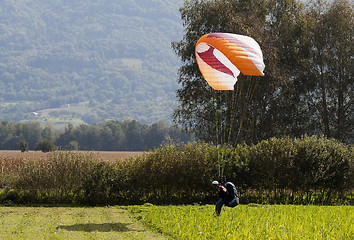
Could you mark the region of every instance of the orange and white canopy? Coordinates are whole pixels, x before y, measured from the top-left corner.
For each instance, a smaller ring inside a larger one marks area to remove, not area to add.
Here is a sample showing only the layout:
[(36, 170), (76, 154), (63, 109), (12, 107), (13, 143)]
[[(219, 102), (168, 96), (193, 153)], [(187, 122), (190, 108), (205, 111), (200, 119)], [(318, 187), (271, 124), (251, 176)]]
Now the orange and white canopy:
[(218, 90), (233, 90), (238, 76), (241, 72), (245, 75), (265, 76), (263, 72), (265, 66), (263, 62), (263, 56), (259, 45), (253, 38), (242, 35), (227, 33), (210, 33), (201, 37), (198, 41), (195, 48), (195, 54), (199, 68), (204, 78), (213, 89)]

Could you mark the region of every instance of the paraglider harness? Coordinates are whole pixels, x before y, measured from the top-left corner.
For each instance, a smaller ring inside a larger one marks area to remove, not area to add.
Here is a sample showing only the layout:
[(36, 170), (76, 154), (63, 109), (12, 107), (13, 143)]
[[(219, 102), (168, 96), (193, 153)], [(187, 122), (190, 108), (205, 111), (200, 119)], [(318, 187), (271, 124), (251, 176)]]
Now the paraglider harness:
[(234, 207), (238, 205), (239, 203), (239, 197), (236, 189), (234, 184), (230, 182), (226, 182), (225, 185), (228, 195), (227, 199), (224, 200), (225, 205), (229, 207)]

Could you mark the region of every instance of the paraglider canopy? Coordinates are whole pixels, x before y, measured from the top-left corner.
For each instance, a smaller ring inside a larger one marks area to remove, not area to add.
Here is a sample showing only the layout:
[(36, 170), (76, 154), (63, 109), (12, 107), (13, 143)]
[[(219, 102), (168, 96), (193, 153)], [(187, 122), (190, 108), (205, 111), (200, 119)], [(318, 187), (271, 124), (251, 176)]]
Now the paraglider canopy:
[(242, 35), (227, 33), (210, 33), (201, 37), (198, 41), (195, 48), (195, 54), (199, 68), (204, 78), (213, 89), (218, 90), (233, 90), (238, 76), (241, 72), (245, 75), (263, 76), (264, 75), (263, 71), (265, 67), (263, 60), (263, 56), (259, 45), (253, 38)]

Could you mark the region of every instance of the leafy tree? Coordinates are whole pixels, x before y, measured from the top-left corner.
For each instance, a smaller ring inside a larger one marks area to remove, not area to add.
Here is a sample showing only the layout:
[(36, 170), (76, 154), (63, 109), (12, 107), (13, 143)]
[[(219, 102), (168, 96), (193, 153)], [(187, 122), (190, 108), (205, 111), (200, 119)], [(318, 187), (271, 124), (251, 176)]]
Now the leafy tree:
[(41, 138), (43, 139), (47, 139), (51, 141), (53, 141), (55, 137), (54, 134), (55, 134), (53, 129), (52, 128), (48, 123), (44, 128), (41, 133)]
[[(244, 141), (253, 143), (272, 137), (290, 136), (297, 137), (307, 134), (325, 134), (342, 140), (351, 141), (352, 131), (344, 131), (343, 126), (352, 129), (353, 94), (352, 68), (350, 64), (352, 53), (352, 6), (345, 0), (333, 1), (328, 7), (315, 9), (324, 5), (322, 1), (308, 6), (297, 0), (279, 0), (247, 1), (235, 0), (203, 1), (187, 1), (180, 10), (185, 29), (185, 35), (181, 41), (172, 43), (172, 47), (183, 62), (182, 66), (179, 70), (179, 81), (181, 88), (176, 92), (180, 103), (174, 114), (174, 122), (193, 132), (201, 139), (215, 142), (220, 137), (216, 131), (223, 132), (225, 141), (233, 144)], [(247, 35), (255, 38), (260, 45), (263, 52), (266, 67), (264, 78), (239, 76), (233, 92), (219, 91), (212, 90), (203, 79), (197, 67), (194, 52), (195, 44), (200, 36), (210, 32), (229, 32)], [(344, 17), (334, 19), (339, 14)]]
[(167, 138), (168, 134), (168, 129), (166, 126), (164, 121), (161, 121), (154, 123), (151, 125), (146, 129), (145, 138), (145, 142), (146, 148), (151, 149), (152, 149), (157, 146), (158, 146)]
[[(208, 141), (215, 140), (217, 126), (216, 121), (225, 123), (224, 129), (228, 131), (229, 138), (227, 142), (234, 143), (242, 141), (255, 142), (274, 134), (281, 126), (273, 124), (278, 112), (271, 107), (286, 100), (278, 101), (280, 89), (286, 89), (286, 78), (282, 69), (282, 63), (280, 53), (282, 45), (276, 43), (287, 27), (280, 27), (274, 32), (273, 25), (279, 24), (285, 20), (288, 28), (295, 27), (298, 8), (294, 7), (295, 1), (234, 1), (230, 0), (210, 1), (187, 1), (180, 10), (185, 29), (184, 39), (179, 42), (175, 42), (171, 45), (183, 62), (183, 66), (179, 69), (179, 80), (181, 87), (177, 92), (180, 105), (175, 111), (174, 116), (175, 122), (196, 133), (198, 137)], [(195, 44), (199, 37), (209, 32), (218, 32), (222, 31), (248, 35), (256, 39), (265, 53), (266, 73), (264, 77), (239, 76), (235, 89), (232, 93), (224, 92), (217, 92), (209, 88), (198, 70), (194, 54)], [(215, 109), (221, 109), (226, 108), (225, 118), (216, 120), (221, 117), (220, 111), (215, 113)], [(288, 13), (281, 16), (276, 15), (280, 11)], [(290, 39), (292, 33), (288, 33)]]
[(94, 149), (100, 150), (102, 146), (102, 142), (106, 140), (101, 138), (100, 137), (100, 130), (99, 126), (95, 125), (90, 126), (90, 125), (81, 124), (76, 130), (76, 136), (80, 146), (83, 150), (96, 150)]
[(34, 149), (36, 151), (48, 152), (56, 150), (56, 146), (49, 140), (45, 139), (41, 140), (36, 144), (36, 145)]
[(29, 122), (31, 123), (24, 124), (22, 128), (23, 139), (27, 139), (26, 140), (28, 143), (29, 149), (33, 149), (38, 142), (39, 142), (41, 138), (41, 134), (42, 130), (41, 126), (39, 122)]
[[(13, 137), (16, 133), (16, 128), (15, 124), (12, 123), (7, 121), (1, 121), (0, 124), (0, 145), (1, 149), (13, 149), (13, 147), (16, 147), (16, 142), (19, 140), (17, 139), (15, 143)], [(12, 147), (14, 141), (15, 145), (13, 146)]]
[(330, 89), (334, 99), (335, 111), (331, 117), (333, 119), (333, 133), (330, 135), (342, 141), (350, 138), (353, 142), (354, 130), (354, 123), (353, 118), (354, 106), (353, 102), (354, 98), (353, 65), (354, 46), (353, 48), (353, 28), (354, 24), (353, 11), (353, 5), (347, 1), (339, 0), (338, 1), (334, 1), (326, 17), (329, 30), (331, 47), (330, 50), (330, 56), (331, 56), (329, 65), (331, 81), (333, 83)]
[(353, 68), (352, 63), (353, 49), (353, 6), (347, 1), (341, 0), (337, 0), (328, 5), (324, 1), (313, 2), (309, 7), (309, 14), (312, 21), (309, 25), (309, 39), (311, 42), (309, 49), (308, 67), (309, 73), (305, 83), (308, 102), (309, 107), (312, 109), (312, 116), (311, 121), (317, 125), (317, 129), (328, 137), (334, 137), (342, 141), (347, 140), (353, 140), (353, 119), (352, 115), (353, 111)]
[(122, 144), (124, 140), (125, 136), (125, 133), (124, 133), (120, 122), (111, 120), (110, 121), (106, 121), (99, 125), (101, 128), (101, 138), (104, 139), (102, 143), (102, 150), (113, 150), (122, 149)]
[(78, 151), (79, 149), (79, 143), (76, 141), (70, 141), (68, 145), (65, 146), (66, 151), (67, 150), (71, 150)]
[(73, 124), (69, 124), (65, 127), (64, 132), (60, 133), (58, 137), (55, 141), (55, 144), (59, 146), (64, 146), (68, 145), (71, 141), (76, 140), (78, 140), (77, 139), (74, 132), (74, 128)]
[(144, 140), (142, 136), (142, 134), (143, 126), (138, 122), (134, 120), (128, 123), (126, 130), (126, 136), (125, 140), (124, 145), (125, 150), (144, 150)]
[[(298, 82), (299, 77), (303, 76), (303, 63), (306, 56), (305, 48), (307, 43), (307, 30), (306, 19), (304, 16), (304, 6), (297, 1), (293, 0), (280, 1), (276, 0), (272, 1), (267, 1), (267, 15), (265, 36), (264, 37), (267, 45), (263, 46), (266, 65), (266, 79), (269, 75), (270, 80), (264, 83), (260, 88), (260, 90), (266, 89), (266, 94), (255, 94), (255, 98), (261, 97), (265, 100), (261, 101), (262, 108), (261, 115), (264, 119), (259, 126), (258, 130), (259, 136), (258, 140), (276, 136), (276, 137), (287, 136), (300, 136), (307, 133), (306, 130), (309, 117), (305, 112), (303, 108), (306, 104), (301, 96), (303, 87)], [(253, 120), (258, 121), (257, 115), (255, 119)]]
[(27, 141), (26, 141), (23, 139), (19, 141), (18, 144), (18, 148), (19, 148), (21, 152), (24, 152), (28, 151), (28, 145)]

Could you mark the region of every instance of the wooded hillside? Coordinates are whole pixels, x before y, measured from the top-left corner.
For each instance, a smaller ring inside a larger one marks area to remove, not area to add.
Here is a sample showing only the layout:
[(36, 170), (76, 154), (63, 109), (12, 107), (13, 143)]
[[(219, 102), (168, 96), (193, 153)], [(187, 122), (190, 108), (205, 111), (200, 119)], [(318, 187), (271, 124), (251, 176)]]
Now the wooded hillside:
[[(6, 0), (1, 3), (0, 12), (0, 120), (16, 121), (37, 119), (50, 122), (54, 118), (70, 118), (79, 119), (91, 124), (109, 118), (120, 120), (129, 119), (150, 123), (163, 119), (167, 122), (171, 119), (177, 86), (178, 58), (170, 47), (171, 41), (180, 39), (182, 34), (182, 25), (178, 9), (182, 4), (182, 0), (106, 0), (102, 1), (84, 0), (73, 1), (61, 0), (48, 1), (44, 0), (32, 1), (25, 0), (13, 1)], [(63, 106), (70, 106), (70, 109), (57, 109)], [(40, 112), (44, 109), (52, 109), (46, 112)], [(38, 113), (35, 117), (32, 112)]]

